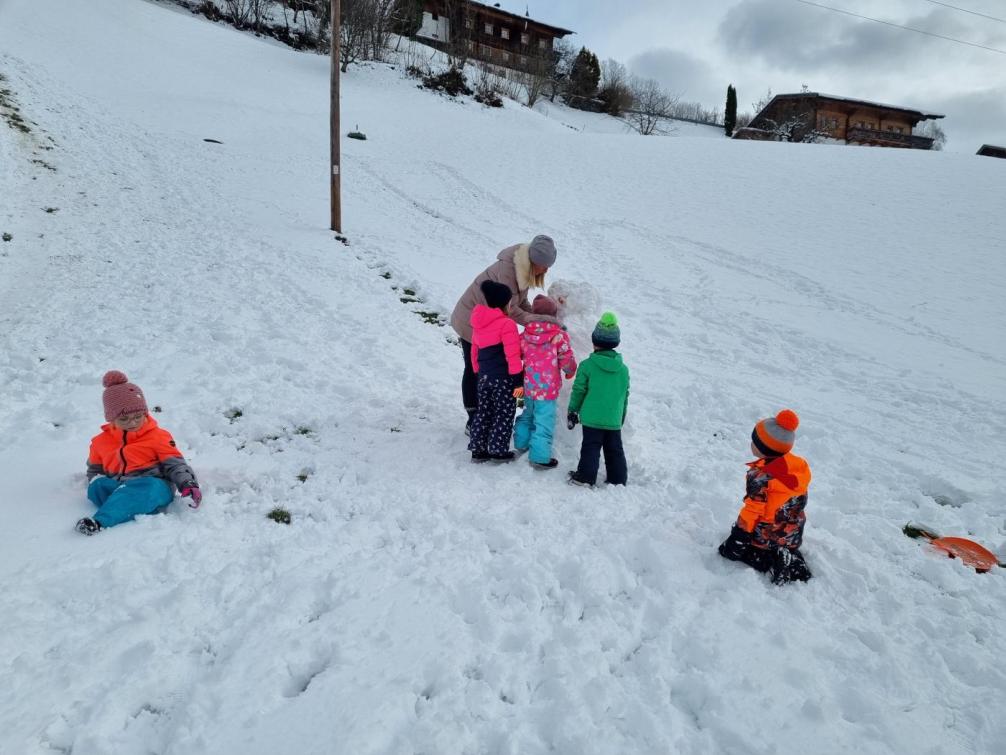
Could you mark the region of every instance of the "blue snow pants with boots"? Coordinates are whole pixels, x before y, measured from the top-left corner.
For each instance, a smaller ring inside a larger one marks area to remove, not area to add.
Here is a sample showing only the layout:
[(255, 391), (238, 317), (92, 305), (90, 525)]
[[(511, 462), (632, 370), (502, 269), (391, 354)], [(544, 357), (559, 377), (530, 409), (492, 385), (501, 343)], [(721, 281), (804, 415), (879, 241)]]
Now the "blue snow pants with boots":
[(514, 432), (514, 445), (516, 449), (529, 449), (529, 461), (536, 464), (546, 464), (552, 459), (552, 452), (557, 400), (538, 400), (525, 398), (524, 410), (516, 422)]
[(174, 497), (174, 491), (170, 484), (158, 477), (144, 477), (128, 478), (120, 481), (110, 477), (98, 476), (89, 484), (87, 492), (89, 500), (99, 508), (92, 518), (105, 529), (131, 520), (137, 515), (154, 513), (170, 504)]

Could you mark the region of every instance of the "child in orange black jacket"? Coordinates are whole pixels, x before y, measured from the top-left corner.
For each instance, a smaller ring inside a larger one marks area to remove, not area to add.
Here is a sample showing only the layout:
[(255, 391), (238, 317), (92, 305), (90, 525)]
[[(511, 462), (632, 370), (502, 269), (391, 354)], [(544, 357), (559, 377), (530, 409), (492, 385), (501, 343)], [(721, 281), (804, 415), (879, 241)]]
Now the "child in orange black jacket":
[(77, 531), (90, 536), (101, 530), (133, 519), (136, 515), (153, 513), (169, 504), (173, 500), (176, 487), (184, 497), (191, 497), (190, 507), (198, 508), (202, 497), (195, 475), (179, 451), (170, 433), (160, 427), (149, 414), (143, 393), (139, 387), (129, 382), (125, 374), (117, 371), (108, 371), (103, 378), (103, 406), (107, 424), (102, 426), (102, 432), (92, 439), (87, 465), (88, 499), (99, 508), (94, 516), (80, 519), (76, 526)]
[(517, 324), (505, 313), (512, 296), (508, 285), (487, 280), (480, 287), (487, 304), (474, 306), (470, 320), (473, 329), (472, 338), (471, 363), (477, 377), (478, 407), (472, 421), (469, 446), (472, 462), (478, 463), (486, 461), (507, 462), (514, 460), (514, 453), (509, 447), (516, 409), (516, 399), (523, 396), (524, 373)]
[(793, 581), (807, 581), (812, 575), (800, 551), (805, 520), (804, 512), (811, 475), (807, 461), (791, 453), (799, 420), (795, 413), (787, 409), (778, 413), (775, 418), (766, 418), (757, 423), (752, 433), (752, 451), (759, 459), (748, 464), (747, 487), (743, 507), (729, 536), (719, 547), (719, 554), (728, 559), (743, 562), (761, 572), (769, 572), (773, 583), (782, 584)]

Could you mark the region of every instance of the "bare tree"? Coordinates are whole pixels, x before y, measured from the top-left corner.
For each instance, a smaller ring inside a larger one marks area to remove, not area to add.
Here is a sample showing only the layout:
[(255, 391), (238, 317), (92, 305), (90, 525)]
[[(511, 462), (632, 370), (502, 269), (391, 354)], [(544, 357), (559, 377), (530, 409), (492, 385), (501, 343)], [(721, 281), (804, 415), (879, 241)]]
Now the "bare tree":
[(756, 102), (752, 103), (752, 110), (755, 117), (771, 102), (774, 96), (770, 87), (764, 96)]
[(806, 111), (804, 112), (788, 114), (785, 118), (778, 120), (763, 118), (758, 121), (758, 127), (772, 135), (775, 141), (799, 143), (815, 143), (834, 137), (830, 132), (816, 128), (813, 112)]
[(252, 12), (252, 7), (255, 0), (223, 0), (226, 11), (234, 25), (239, 28), (244, 28), (247, 24)]
[(628, 72), (624, 65), (613, 59), (608, 59), (601, 65), (601, 80), (597, 97), (605, 104), (605, 112), (612, 116), (619, 117), (633, 105), (634, 95)]
[(667, 123), (679, 98), (668, 93), (660, 87), (659, 83), (652, 79), (645, 79), (634, 77), (631, 82), (631, 88), (633, 99), (632, 108), (626, 113), (626, 120), (642, 135), (651, 135), (657, 133), (666, 133), (671, 130)]
[(933, 139), (932, 150), (937, 151), (943, 150), (947, 140), (946, 134), (936, 120), (926, 121), (914, 131), (916, 135)]
[(522, 56), (525, 62), (514, 69), (511, 78), (519, 84), (525, 95), (525, 104), (531, 108), (544, 94), (546, 88), (554, 79), (554, 74), (556, 63), (555, 57), (547, 54), (541, 55)]
[(474, 30), (475, 18), (473, 9), (468, 0), (443, 0), (444, 14), (449, 25), (446, 43), (446, 49), (449, 65), (462, 71), (471, 56), (470, 43), (474, 44), (475, 35)]
[(578, 51), (569, 40), (563, 38), (555, 41), (553, 46), (554, 58), (553, 64), (549, 71), (550, 101), (554, 102), (557, 95), (561, 93), (563, 88), (568, 80), (569, 73)]

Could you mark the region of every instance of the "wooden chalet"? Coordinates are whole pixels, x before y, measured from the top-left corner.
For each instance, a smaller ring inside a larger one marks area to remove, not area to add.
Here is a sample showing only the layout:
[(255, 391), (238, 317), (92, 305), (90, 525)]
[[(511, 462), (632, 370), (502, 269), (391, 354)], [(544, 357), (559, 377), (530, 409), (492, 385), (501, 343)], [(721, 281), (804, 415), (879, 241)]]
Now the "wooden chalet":
[(525, 68), (530, 61), (551, 55), (555, 41), (575, 32), (538, 21), (529, 17), (501, 9), (500, 4), (490, 5), (470, 0), (426, 0), (421, 27), (415, 36), (423, 42), (440, 49), (449, 49), (451, 45), (465, 44), (469, 56), (509, 68)]
[(977, 155), (1006, 159), (1006, 147), (985, 144), (978, 150)]
[(945, 115), (928, 113), (912, 109), (811, 92), (776, 95), (748, 125), (735, 133), (735, 139), (806, 141), (831, 139), (849, 144), (930, 150), (934, 139), (913, 134), (913, 130), (920, 122), (931, 119), (942, 119)]

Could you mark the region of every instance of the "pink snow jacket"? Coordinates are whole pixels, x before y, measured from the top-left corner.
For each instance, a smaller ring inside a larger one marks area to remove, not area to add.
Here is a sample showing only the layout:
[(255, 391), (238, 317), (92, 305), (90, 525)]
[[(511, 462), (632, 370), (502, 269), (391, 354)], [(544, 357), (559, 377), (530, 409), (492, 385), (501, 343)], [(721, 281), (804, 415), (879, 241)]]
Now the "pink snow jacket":
[(561, 371), (568, 379), (576, 373), (577, 363), (566, 332), (558, 325), (551, 321), (535, 321), (527, 324), (521, 338), (522, 351), (525, 365), (524, 372), (525, 397), (537, 400), (557, 400), (561, 385)]
[(521, 375), (523, 371), (520, 342), (516, 323), (500, 310), (480, 304), (474, 307), (471, 317), (472, 335), (471, 364), (475, 373), (498, 377)]

